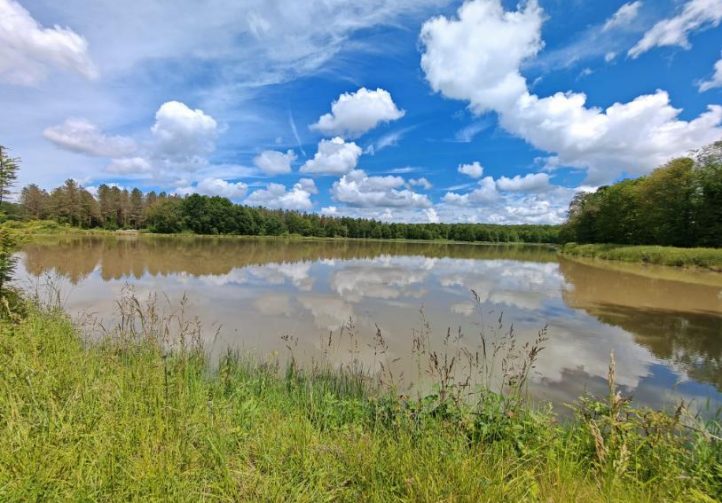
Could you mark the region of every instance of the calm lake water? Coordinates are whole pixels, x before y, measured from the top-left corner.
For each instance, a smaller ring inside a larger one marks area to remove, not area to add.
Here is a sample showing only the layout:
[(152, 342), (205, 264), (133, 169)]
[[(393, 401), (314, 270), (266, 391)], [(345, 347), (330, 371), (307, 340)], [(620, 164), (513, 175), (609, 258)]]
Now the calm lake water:
[[(157, 291), (175, 305), (185, 293), (190, 299), (189, 314), (198, 316), (205, 328), (206, 345), (214, 356), (231, 347), (266, 357), (286, 352), (289, 344), (299, 358), (341, 361), (352, 356), (372, 368), (382, 362), (400, 387), (411, 385), (426, 373), (411, 352), (413, 332), (423, 332), (427, 322), (432, 346), (441, 348), (449, 327), (456, 346), (476, 347), (483, 332), (487, 341), (499, 340), (512, 327), (517, 346), (533, 339), (541, 328), (548, 326), (548, 338), (529, 385), (533, 397), (559, 404), (571, 401), (587, 391), (604, 394), (610, 350), (616, 354), (618, 384), (640, 404), (669, 406), (682, 397), (699, 409), (715, 409), (722, 404), (722, 274), (685, 272), (671, 269), (624, 265), (603, 265), (560, 259), (553, 249), (542, 247), (459, 245), (346, 241), (295, 241), (252, 239), (130, 237), (126, 238), (82, 238), (27, 244), (20, 255), (18, 281), (29, 288), (53, 276), (60, 285), (65, 308), (73, 314), (91, 314), (108, 326), (114, 320), (115, 302), (129, 284), (140, 298)], [(382, 351), (372, 341), (379, 328), (387, 347)], [(339, 343), (328, 346), (329, 333), (337, 334)], [(478, 294), (477, 304), (470, 290)]]

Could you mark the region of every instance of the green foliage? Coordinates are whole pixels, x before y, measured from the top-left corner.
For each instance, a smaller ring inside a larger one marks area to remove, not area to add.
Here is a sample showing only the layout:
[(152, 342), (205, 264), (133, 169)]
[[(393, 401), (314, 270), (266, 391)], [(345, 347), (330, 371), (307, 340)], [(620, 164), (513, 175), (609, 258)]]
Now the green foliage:
[(184, 198), (151, 192), (145, 195), (138, 189), (129, 190), (102, 185), (98, 189), (96, 198), (72, 180), (67, 180), (64, 186), (54, 189), (49, 195), (32, 184), (24, 188), (21, 197), (21, 205), (27, 217), (32, 219), (47, 218), (82, 228), (103, 228), (111, 230), (123, 228), (145, 229), (159, 233), (173, 233), (188, 232), (207, 235), (254, 235), (271, 236), (294, 235), (313, 237), (340, 237), (374, 239), (444, 240), (475, 242), (518, 243), (555, 243), (558, 239), (559, 226), (542, 225), (446, 224), (416, 224), (384, 223), (376, 220), (330, 217), (309, 213), (250, 207), (234, 204), (226, 198), (193, 194)]
[(181, 231), (183, 227), (182, 201), (174, 198), (165, 198), (155, 201), (148, 209), (145, 216), (145, 221), (151, 231), (162, 233), (176, 233)]
[(19, 169), (19, 159), (9, 157), (7, 150), (4, 146), (0, 145), (0, 205), (2, 204), (4, 199), (10, 194), (10, 190), (14, 183), (17, 177), (17, 173)]
[(12, 280), (16, 266), (16, 258), (14, 254), (16, 250), (16, 243), (15, 239), (11, 233), (5, 229), (0, 229), (0, 299), (4, 298), (8, 287), (7, 284)]
[(46, 191), (41, 189), (34, 183), (23, 188), (21, 192), (20, 201), (21, 206), (24, 208), (28, 217), (35, 220), (41, 220), (47, 218), (49, 208), (48, 208), (50, 196)]
[(20, 319), (24, 316), (26, 311), (25, 300), (20, 290), (10, 285), (15, 272), (17, 259), (15, 253), (17, 250), (17, 240), (15, 234), (4, 227), (0, 229), (0, 319), (7, 321), (16, 321)]
[(560, 242), (634, 244), (643, 244), (685, 247), (705, 246), (722, 247), (722, 142), (701, 150), (694, 158), (675, 159), (647, 176), (600, 188), (594, 193), (578, 194), (570, 205), (568, 221), (560, 231)]
[(155, 320), (124, 320), (124, 328), (90, 344), (61, 312), (34, 308), (17, 324), (0, 320), (0, 501), (287, 501), (688, 501), (714, 501), (722, 497), (722, 451), (717, 423), (685, 425), (681, 409), (670, 414), (634, 409), (614, 391), (612, 374), (608, 400), (585, 400), (578, 406), (576, 418), (559, 423), (551, 414), (489, 392), (481, 394), (477, 403), (467, 404), (433, 395), (417, 400), (371, 392), (362, 376), (348, 371), (302, 370), (292, 365), (283, 373), (277, 364), (256, 364), (231, 352), (212, 368), (201, 350), (188, 339), (170, 352)]
[(698, 172), (697, 185), (697, 208), (696, 237), (700, 246), (719, 246), (722, 233), (722, 162), (712, 160), (708, 160), (704, 169)]
[(185, 227), (197, 234), (231, 234), (238, 229), (236, 221), (236, 209), (232, 203), (228, 199), (216, 196), (210, 197), (193, 194), (183, 200), (181, 206), (182, 218), (185, 223)]
[(73, 235), (84, 235), (92, 233), (93, 235), (102, 234), (106, 232), (98, 229), (92, 230), (87, 230), (60, 223), (54, 220), (9, 220), (1, 224), (1, 228), (8, 231), (17, 238), (19, 242), (23, 242), (34, 237), (46, 235), (60, 235), (64, 236)]
[[(51, 220), (85, 229), (101, 227), (108, 230), (144, 228), (157, 233), (178, 233), (186, 231), (206, 235), (228, 234), (254, 236), (275, 236), (288, 235), (385, 239), (438, 240), (493, 242), (554, 243), (558, 240), (559, 227), (547, 225), (521, 225), (511, 226), (484, 224), (411, 224), (385, 223), (373, 220), (329, 217), (292, 211), (274, 210), (236, 205), (226, 198), (193, 194), (184, 198), (151, 191), (145, 195), (137, 187), (130, 190), (104, 184), (99, 185), (96, 197), (72, 179), (68, 179), (63, 186), (55, 188), (49, 193), (32, 183), (21, 190), (20, 205), (11, 205), (13, 217), (34, 220)], [(3, 196), (7, 195), (15, 179), (18, 166), (17, 160), (7, 156), (4, 147), (0, 146), (0, 210), (4, 209)]]
[(20, 199), (28, 214), (37, 210), (32, 206), (26, 206), (30, 199), (22, 197), (24, 194), (38, 200), (37, 206), (41, 208), (41, 217), (54, 219), (61, 223), (83, 228), (98, 226), (100, 222), (100, 214), (97, 202), (89, 192), (72, 179), (67, 179), (64, 185), (55, 189), (48, 195), (43, 191), (37, 191), (30, 186), (23, 189)]

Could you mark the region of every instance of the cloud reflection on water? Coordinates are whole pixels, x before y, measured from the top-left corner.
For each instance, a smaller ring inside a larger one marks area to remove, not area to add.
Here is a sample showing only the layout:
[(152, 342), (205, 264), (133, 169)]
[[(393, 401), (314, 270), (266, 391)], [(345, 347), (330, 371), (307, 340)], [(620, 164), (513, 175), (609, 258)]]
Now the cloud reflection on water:
[[(20, 273), (28, 278), (52, 271), (65, 279), (68, 310), (93, 312), (104, 318), (111, 318), (115, 300), (128, 282), (142, 295), (158, 290), (174, 300), (189, 292), (193, 314), (221, 325), (224, 333), (211, 350), (218, 355), (229, 345), (266, 354), (283, 349), (280, 337), (287, 334), (299, 338), (299, 346), (316, 358), (323, 349), (320, 341), (331, 331), (338, 331), (352, 318), (366, 341), (360, 353), (369, 365), (373, 356), (367, 345), (378, 323), (389, 343), (388, 363), (400, 356), (396, 369), (411, 376), (410, 330), (422, 327), (421, 309), (440, 339), (449, 327), (461, 327), (470, 345), (478, 339), (478, 333), (501, 315), (513, 326), (521, 342), (532, 339), (540, 328), (548, 324), (550, 339), (538, 363), (532, 386), (533, 394), (559, 402), (573, 399), (587, 389), (596, 389), (606, 376), (610, 350), (616, 353), (618, 382), (645, 403), (656, 403), (678, 396), (719, 399), (722, 386), (722, 301), (715, 278), (685, 281), (688, 277), (661, 278), (648, 275), (648, 271), (628, 271), (556, 260), (554, 252), (543, 248), (348, 242), (306, 242), (259, 240), (204, 240), (145, 238), (137, 240), (71, 240), (60, 243), (27, 245), (21, 255)], [(478, 293), (480, 305), (473, 304), (471, 289)]]

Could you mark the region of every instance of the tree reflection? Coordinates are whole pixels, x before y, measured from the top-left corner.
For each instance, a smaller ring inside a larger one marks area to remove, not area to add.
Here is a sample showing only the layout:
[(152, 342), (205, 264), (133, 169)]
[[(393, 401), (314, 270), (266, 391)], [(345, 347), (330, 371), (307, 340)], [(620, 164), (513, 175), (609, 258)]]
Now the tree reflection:
[(648, 277), (563, 259), (560, 263), (560, 269), (568, 285), (563, 294), (564, 301), (571, 307), (582, 309), (604, 323), (620, 327), (634, 336), (635, 342), (648, 348), (656, 357), (670, 362), (687, 372), (691, 378), (714, 385), (718, 390), (722, 390), (722, 300), (719, 287)]
[(513, 260), (549, 262), (555, 260), (555, 253), (548, 248), (540, 246), (475, 245), (347, 240), (303, 240), (181, 237), (105, 238), (90, 238), (84, 237), (29, 244), (24, 247), (26, 271), (36, 276), (53, 271), (77, 284), (99, 267), (101, 276), (105, 280), (142, 277), (146, 273), (153, 276), (183, 273), (195, 276), (228, 274), (232, 269), (263, 264), (338, 259), (367, 259), (387, 255), (421, 256), (439, 258), (445, 257), (483, 259), (505, 258)]

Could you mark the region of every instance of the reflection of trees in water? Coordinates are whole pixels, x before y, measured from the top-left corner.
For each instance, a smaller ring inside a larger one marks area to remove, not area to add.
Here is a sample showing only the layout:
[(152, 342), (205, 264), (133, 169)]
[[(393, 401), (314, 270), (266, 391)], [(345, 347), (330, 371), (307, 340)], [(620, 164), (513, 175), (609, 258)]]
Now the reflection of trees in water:
[(722, 315), (721, 287), (701, 283), (677, 281), (663, 278), (657, 278), (580, 262), (562, 259), (559, 263), (559, 269), (567, 283), (573, 287), (565, 290), (563, 294), (565, 302), (572, 307), (584, 308), (589, 305), (609, 304), (646, 309), (659, 309), (684, 313), (691, 312), (717, 314)]
[(636, 342), (650, 349), (657, 358), (671, 361), (685, 369), (691, 378), (714, 385), (718, 390), (722, 391), (722, 315), (706, 314), (684, 314), (677, 312), (633, 309), (616, 306), (601, 306), (589, 312), (603, 322), (619, 326), (634, 335)]
[(435, 258), (447, 257), (481, 259), (502, 258), (516, 260), (553, 261), (556, 255), (548, 248), (536, 246), (479, 246), (454, 244), (328, 240), (237, 239), (192, 237), (188, 238), (145, 237), (138, 239), (95, 238), (77, 238), (45, 243), (33, 243), (23, 247), (27, 257), (25, 264), (29, 273), (36, 275), (52, 270), (76, 283), (89, 275), (96, 267), (100, 265), (102, 278), (106, 280), (130, 277), (140, 278), (146, 272), (154, 276), (178, 273), (196, 275), (225, 275), (235, 268), (272, 263), (311, 261), (326, 259), (365, 259), (388, 255), (414, 255)]
[(57, 246), (51, 247), (45, 244), (29, 244), (22, 247), (25, 254), (24, 265), (29, 274), (40, 276), (46, 273), (53, 272), (69, 279), (72, 283), (76, 284), (91, 274), (100, 261), (102, 253), (102, 247), (96, 242), (88, 240), (72, 240)]
[(570, 287), (563, 292), (564, 301), (571, 307), (582, 309), (602, 322), (619, 327), (632, 334), (637, 343), (646, 347), (658, 358), (672, 362), (684, 369), (694, 379), (712, 384), (722, 391), (722, 300), (719, 296), (719, 287), (651, 278), (570, 261), (561, 261), (560, 269)]

